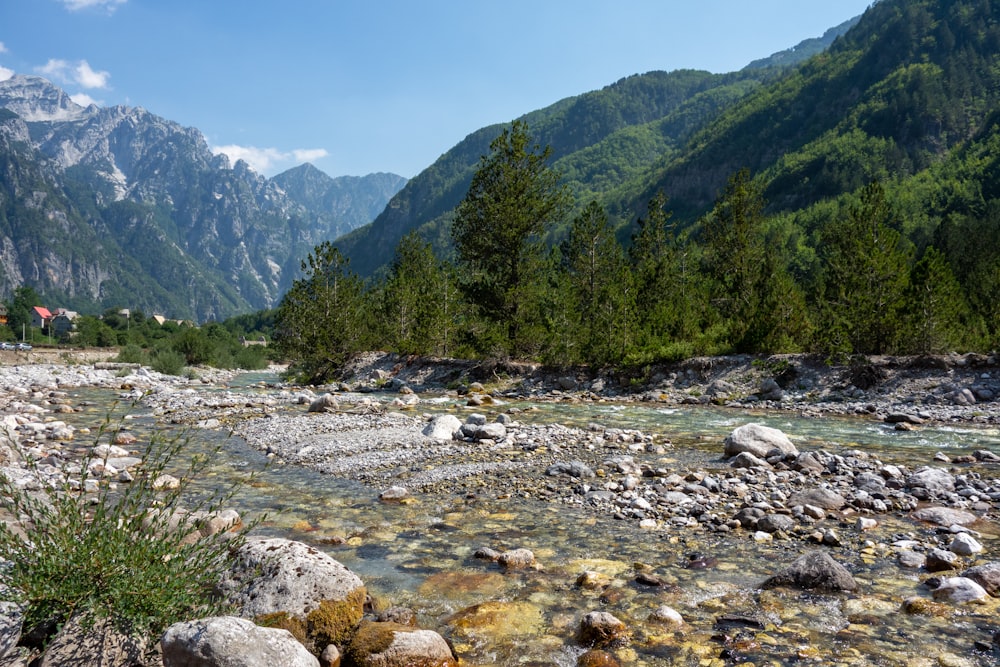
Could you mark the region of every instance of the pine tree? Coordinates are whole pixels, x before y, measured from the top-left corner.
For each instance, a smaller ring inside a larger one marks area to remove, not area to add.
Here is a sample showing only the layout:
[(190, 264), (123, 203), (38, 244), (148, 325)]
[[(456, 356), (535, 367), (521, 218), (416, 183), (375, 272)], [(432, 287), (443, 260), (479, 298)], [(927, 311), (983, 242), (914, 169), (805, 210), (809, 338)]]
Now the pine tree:
[(411, 232), (400, 240), (387, 278), (382, 286), (380, 304), (382, 337), (390, 349), (403, 354), (447, 355), (455, 328), (451, 325), (458, 308), (454, 304), (454, 293), (447, 270), (435, 256), (429, 243), (422, 241), (416, 232)]
[(751, 178), (749, 170), (744, 168), (732, 176), (712, 211), (703, 221), (707, 273), (713, 281), (712, 301), (727, 323), (729, 342), (737, 352), (754, 352), (793, 347), (806, 329), (804, 299), (800, 290), (791, 278), (778, 252), (766, 239), (764, 211), (765, 203), (760, 184)]
[(536, 344), (541, 320), (540, 303), (544, 282), (546, 252), (543, 239), (547, 231), (565, 216), (569, 202), (568, 192), (559, 183), (559, 175), (546, 164), (552, 149), (534, 144), (524, 123), (516, 121), (491, 143), (489, 156), (483, 156), (465, 197), (457, 209), (452, 231), (463, 288), (482, 316), (496, 328), (498, 350), (489, 351), (515, 355), (526, 353)]
[(901, 310), (909, 273), (909, 252), (898, 231), (891, 226), (893, 215), (880, 182), (874, 181), (863, 189), (858, 203), (850, 209), (847, 217), (828, 225), (822, 235), (825, 256), (823, 312), (824, 322), (823, 334), (826, 340), (821, 343), (828, 351), (861, 354), (879, 354), (892, 352), (898, 343), (901, 329)]
[(933, 246), (929, 246), (911, 271), (909, 285), (906, 295), (909, 347), (912, 351), (923, 354), (938, 353), (962, 349), (979, 342), (975, 340), (974, 327), (970, 327), (971, 313), (963, 291), (943, 254)]
[(325, 382), (349, 359), (350, 355), (364, 349), (366, 342), (366, 329), (363, 284), (357, 275), (348, 270), (349, 261), (328, 241), (317, 246), (301, 264), (302, 278), (295, 281), (280, 303), (276, 317), (276, 342), (281, 351), (290, 362), (289, 373), (299, 379), (315, 384)]
[(592, 363), (601, 364), (621, 361), (628, 344), (629, 322), (629, 308), (626, 300), (628, 276), (623, 250), (614, 235), (604, 210), (596, 201), (591, 201), (583, 212), (573, 220), (563, 251), (564, 262), (571, 287), (571, 297), (577, 307), (582, 360)]

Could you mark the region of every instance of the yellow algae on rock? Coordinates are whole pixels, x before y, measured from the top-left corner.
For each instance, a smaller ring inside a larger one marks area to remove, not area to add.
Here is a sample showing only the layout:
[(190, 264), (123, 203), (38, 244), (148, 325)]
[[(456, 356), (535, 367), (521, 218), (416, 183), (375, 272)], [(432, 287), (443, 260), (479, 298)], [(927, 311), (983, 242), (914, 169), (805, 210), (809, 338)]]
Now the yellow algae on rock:
[(459, 611), (447, 620), (448, 625), (452, 627), (460, 640), (473, 636), (487, 641), (517, 637), (540, 636), (544, 631), (544, 621), (541, 608), (533, 604), (523, 602), (488, 601)]
[(498, 572), (440, 572), (428, 576), (418, 590), (424, 597), (439, 596), (449, 599), (458, 599), (471, 594), (475, 594), (480, 597), (494, 597), (500, 594), (508, 584), (508, 579)]

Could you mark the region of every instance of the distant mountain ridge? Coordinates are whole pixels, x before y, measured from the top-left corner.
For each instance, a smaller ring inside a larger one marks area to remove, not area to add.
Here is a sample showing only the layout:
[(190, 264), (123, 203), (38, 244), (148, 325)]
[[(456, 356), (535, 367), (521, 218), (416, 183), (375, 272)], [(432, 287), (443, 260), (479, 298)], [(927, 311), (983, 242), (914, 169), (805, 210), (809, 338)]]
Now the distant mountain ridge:
[[(628, 218), (643, 208), (627, 197), (641, 187), (650, 171), (682, 154), (689, 139), (742, 99), (783, 76), (785, 72), (829, 46), (858, 22), (858, 16), (826, 31), (822, 37), (802, 41), (794, 47), (748, 65), (739, 72), (720, 74), (694, 70), (658, 71), (626, 77), (602, 89), (567, 98), (518, 118), (526, 122), (534, 139), (553, 149), (553, 166), (561, 172), (580, 209), (592, 198), (602, 199), (619, 218)], [(372, 223), (359, 228), (337, 241), (337, 245), (351, 260), (353, 269), (366, 276), (375, 273), (390, 260), (396, 244), (408, 232), (416, 230), (445, 256), (451, 250), (448, 229), (452, 212), (465, 193), (480, 158), (505, 125), (497, 124), (473, 132), (406, 184)]]
[(302, 257), (320, 241), (331, 240), (372, 219), (406, 179), (389, 174), (333, 179), (309, 164), (268, 180), (240, 161), (232, 166), (225, 155), (213, 155), (200, 131), (161, 118), (139, 107), (79, 107), (62, 91), (43, 78), (17, 75), (0, 84), (0, 296), (27, 282), (55, 302), (79, 310), (119, 306), (205, 321), (274, 306), (293, 280)]

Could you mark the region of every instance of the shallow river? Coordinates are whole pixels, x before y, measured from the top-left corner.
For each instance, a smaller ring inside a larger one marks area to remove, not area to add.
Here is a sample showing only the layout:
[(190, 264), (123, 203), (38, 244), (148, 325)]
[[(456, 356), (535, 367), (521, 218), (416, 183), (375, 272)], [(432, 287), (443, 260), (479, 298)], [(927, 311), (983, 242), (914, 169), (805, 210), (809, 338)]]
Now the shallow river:
[[(266, 467), (266, 457), (218, 431), (191, 430), (192, 447), (200, 449), (222, 444), (223, 452), (205, 483), (211, 485), (260, 476), (232, 502), (243, 514), (268, 513), (261, 532), (311, 543), (357, 572), (380, 606), (399, 605), (416, 610), (420, 626), (437, 630), (452, 642), (464, 665), (573, 665), (583, 650), (574, 640), (582, 616), (591, 611), (609, 611), (631, 627), (631, 643), (615, 652), (622, 665), (827, 664), (862, 665), (998, 665), (995, 655), (973, 651), (974, 641), (990, 642), (998, 609), (995, 603), (942, 609), (939, 614), (909, 615), (898, 610), (904, 598), (931, 596), (918, 582), (928, 575), (900, 568), (889, 549), (865, 544), (849, 520), (836, 527), (848, 545), (828, 552), (852, 571), (861, 586), (858, 594), (816, 595), (787, 590), (761, 591), (758, 584), (811, 547), (798, 539), (757, 545), (746, 530), (722, 535), (678, 529), (642, 531), (634, 521), (617, 521), (584, 509), (517, 498), (417, 496), (412, 504), (381, 504), (375, 489), (286, 465)], [(683, 469), (720, 465), (721, 439), (737, 425), (755, 420), (784, 430), (801, 450), (863, 449), (887, 462), (929, 463), (935, 451), (1000, 450), (997, 429), (931, 428), (902, 433), (869, 420), (803, 418), (787, 414), (769, 415), (706, 407), (679, 409), (603, 404), (539, 404), (529, 419), (575, 425), (597, 422), (665, 435), (673, 443), (668, 455)], [(472, 557), (479, 547), (532, 549), (540, 566), (536, 570), (502, 573), (495, 564)], [(95, 427), (115, 397), (111, 393), (78, 389), (74, 398), (92, 405), (65, 420)], [(931, 529), (884, 515), (875, 543), (925, 534)], [(652, 611), (665, 604), (682, 613), (687, 625), (679, 630), (648, 620)], [(575, 585), (584, 570), (606, 575), (606, 587), (592, 589)], [(991, 525), (979, 526), (988, 561), (1000, 545)], [(717, 566), (706, 569), (683, 568), (692, 552), (717, 558)], [(755, 617), (764, 627), (741, 627), (717, 622), (725, 614)], [(672, 583), (662, 588), (643, 587), (634, 580), (640, 570)], [(128, 422), (139, 434), (154, 425), (151, 416), (138, 411)], [(450, 399), (421, 404), (423, 411), (458, 409)], [(250, 375), (241, 381), (243, 391), (266, 391)]]

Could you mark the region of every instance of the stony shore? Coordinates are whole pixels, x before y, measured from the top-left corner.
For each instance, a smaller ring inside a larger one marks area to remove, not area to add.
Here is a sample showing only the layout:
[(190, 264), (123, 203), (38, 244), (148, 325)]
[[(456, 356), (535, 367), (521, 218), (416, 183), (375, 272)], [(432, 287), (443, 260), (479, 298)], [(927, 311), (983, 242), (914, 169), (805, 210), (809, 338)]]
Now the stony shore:
[[(201, 389), (224, 387), (234, 374), (200, 369), (194, 378), (163, 377), (146, 369), (98, 364), (25, 364), (0, 367), (0, 391), (7, 430), (43, 454), (74, 438), (57, 414), (74, 408), (65, 393), (76, 386), (114, 389), (124, 400), (140, 400), (164, 420), (205, 428), (230, 429), (281, 464), (303, 466), (370, 485), (390, 503), (415, 495), (529, 499), (576, 507), (633, 524), (638, 532), (679, 531), (706, 536), (740, 535), (758, 544), (794, 543), (805, 558), (814, 549), (834, 550), (861, 563), (887, 558), (897, 564), (901, 577), (919, 577), (936, 602), (961, 606), (971, 601), (996, 607), (993, 596), (1000, 596), (1000, 563), (992, 560), (999, 544), (1000, 456), (987, 448), (910, 462), (887, 462), (861, 450), (800, 451), (781, 432), (753, 428), (732, 434), (681, 466), (673, 444), (658, 434), (594, 424), (579, 428), (535, 422), (530, 410), (509, 408), (510, 403), (647, 403), (668, 406), (709, 404), (742, 413), (777, 410), (804, 415), (855, 415), (909, 430), (958, 423), (984, 427), (999, 424), (1000, 368), (993, 357), (977, 355), (912, 359), (874, 359), (866, 363), (833, 368), (811, 357), (699, 359), (669, 367), (643, 369), (642, 374), (551, 372), (529, 366), (433, 362), (373, 354), (357, 361), (340, 383), (314, 389), (273, 384), (251, 392)], [(807, 559), (797, 572), (776, 572), (776, 585), (851, 591), (848, 578), (824, 561)], [(424, 397), (444, 393), (463, 408), (446, 416)], [(968, 637), (969, 651), (996, 651), (988, 635)], [(913, 597), (907, 613), (943, 613)], [(712, 567), (711, 557), (692, 566)], [(9, 454), (2, 465), (17, 466)]]

